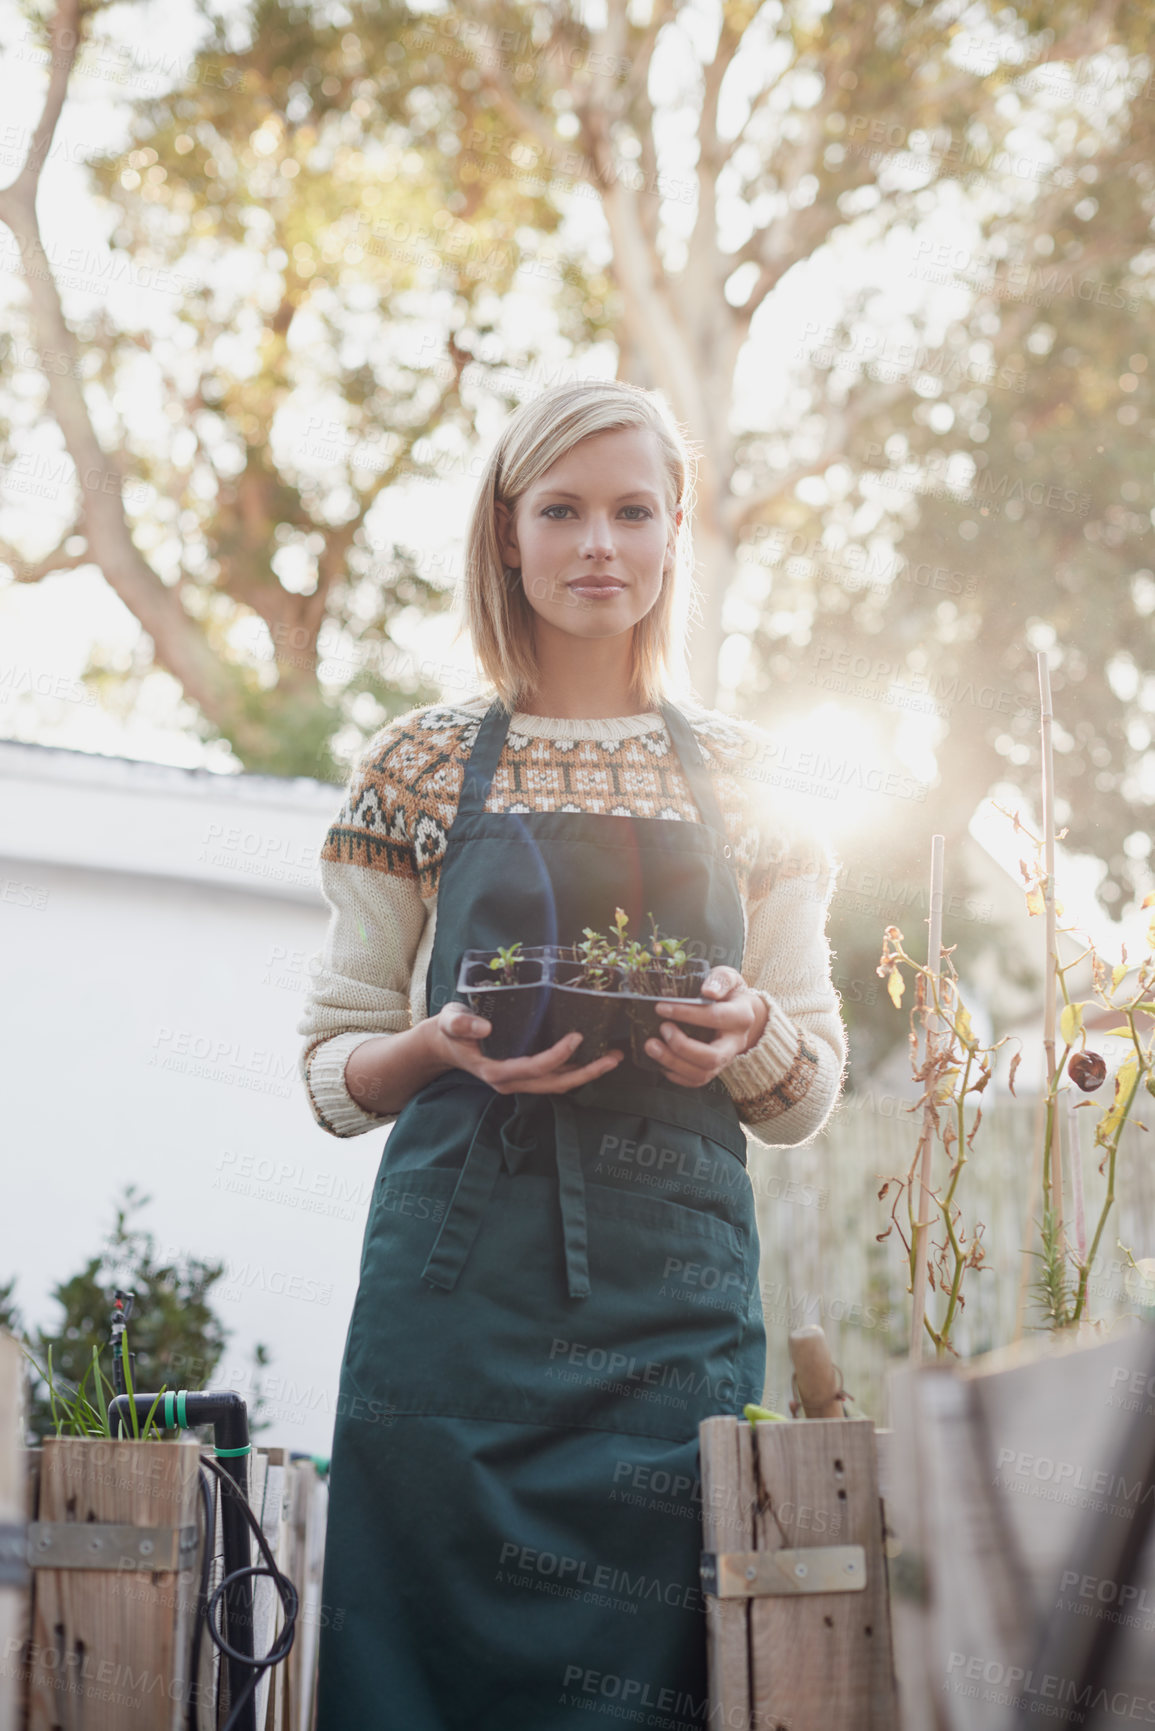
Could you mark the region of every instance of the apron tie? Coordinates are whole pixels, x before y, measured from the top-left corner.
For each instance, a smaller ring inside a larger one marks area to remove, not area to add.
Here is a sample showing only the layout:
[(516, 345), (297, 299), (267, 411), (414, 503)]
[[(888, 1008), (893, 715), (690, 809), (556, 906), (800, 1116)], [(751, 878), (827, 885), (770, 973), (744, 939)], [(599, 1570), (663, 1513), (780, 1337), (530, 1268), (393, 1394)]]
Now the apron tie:
[(555, 1142), (561, 1215), (568, 1293), (571, 1298), (584, 1298), (590, 1295), (586, 1198), (575, 1109), (560, 1096), (552, 1096), (555, 1121)]
[[(448, 1209), (421, 1275), (424, 1281), (443, 1290), (453, 1290), (474, 1243), (501, 1168), (517, 1174), (535, 1149), (527, 1097), (493, 1094), (481, 1111)], [(590, 1296), (586, 1200), (576, 1113), (569, 1103), (555, 1096), (549, 1098), (553, 1108), (559, 1200), (568, 1294), (575, 1299)], [(500, 1121), (500, 1142), (484, 1139), (483, 1131), (499, 1103), (508, 1109)]]
[(422, 1273), (422, 1278), (434, 1286), (446, 1290), (453, 1288), (479, 1230), (482, 1215), (492, 1193), (501, 1163), (501, 1148), (483, 1140), (482, 1132), (495, 1106), (509, 1098), (494, 1092), (481, 1110), (449, 1207)]

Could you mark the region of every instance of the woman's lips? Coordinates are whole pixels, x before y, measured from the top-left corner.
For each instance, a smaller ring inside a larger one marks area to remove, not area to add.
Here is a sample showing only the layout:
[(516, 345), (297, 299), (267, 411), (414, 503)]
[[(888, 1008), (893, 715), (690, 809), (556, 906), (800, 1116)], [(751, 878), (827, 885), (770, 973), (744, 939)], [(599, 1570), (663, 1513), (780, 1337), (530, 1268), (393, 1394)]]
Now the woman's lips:
[(621, 593), (625, 586), (621, 581), (610, 578), (589, 578), (571, 582), (568, 586), (571, 593), (587, 598), (596, 599), (605, 599)]

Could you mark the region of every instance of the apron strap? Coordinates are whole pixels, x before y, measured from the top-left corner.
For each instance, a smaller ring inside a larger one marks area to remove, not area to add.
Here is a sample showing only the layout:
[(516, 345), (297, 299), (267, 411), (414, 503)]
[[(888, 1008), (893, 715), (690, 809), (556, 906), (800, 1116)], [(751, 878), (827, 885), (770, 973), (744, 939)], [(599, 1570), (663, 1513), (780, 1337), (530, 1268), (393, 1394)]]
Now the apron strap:
[(571, 1299), (587, 1298), (591, 1292), (588, 1257), (588, 1226), (585, 1188), (576, 1115), (572, 1106), (560, 1096), (552, 1096), (555, 1121), (555, 1141), (564, 1250), (568, 1292)]
[[(431, 1286), (452, 1291), (476, 1239), (502, 1166), (513, 1173), (521, 1169), (534, 1147), (523, 1125), (519, 1139), (522, 1097), (493, 1093), (481, 1111), (449, 1206), (421, 1275)], [(577, 1300), (590, 1295), (586, 1198), (577, 1115), (567, 1101), (552, 1096), (560, 1210), (568, 1295)], [(500, 1122), (500, 1142), (482, 1137), (484, 1128), (499, 1103), (511, 1113)]]
[(480, 1228), (481, 1219), (496, 1182), (502, 1159), (500, 1147), (482, 1139), (482, 1132), (494, 1106), (508, 1097), (493, 1093), (481, 1111), (449, 1207), (422, 1273), (422, 1278), (435, 1287), (450, 1291), (454, 1286)]
[(479, 815), (485, 811), (485, 804), (498, 764), (512, 717), (500, 700), (495, 700), (486, 713), (480, 725), (471, 754), (465, 766), (461, 791), (456, 815)]
[(666, 702), (661, 705), (661, 711), (696, 803), (703, 823), (725, 839), (725, 827), (712, 779), (702, 756), (698, 742), (686, 717), (674, 704)]

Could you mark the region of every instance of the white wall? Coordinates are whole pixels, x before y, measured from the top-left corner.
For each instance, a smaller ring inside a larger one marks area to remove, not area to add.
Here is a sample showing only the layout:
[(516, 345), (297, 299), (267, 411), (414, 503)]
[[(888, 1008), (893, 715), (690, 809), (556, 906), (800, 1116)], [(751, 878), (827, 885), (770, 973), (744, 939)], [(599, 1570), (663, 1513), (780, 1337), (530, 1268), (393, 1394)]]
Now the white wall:
[(251, 1344), (264, 1340), (271, 1350), (267, 1441), (327, 1453), (344, 1336), (356, 1288), (362, 1229), (384, 1135), (338, 1141), (315, 1126), (295, 1069), (309, 960), (322, 943), (327, 912), (313, 883), (317, 850), (340, 799), (340, 790), (315, 783), (193, 772), (26, 746), (0, 745), (0, 941), (5, 989), (5, 1207), (0, 1213), (0, 1269), (17, 1275), (16, 1299), (30, 1324), (57, 1321), (49, 1290), (97, 1250), (124, 1182), (133, 1179), (153, 1200), (140, 1216), (166, 1254), (224, 1260), (229, 1270), (214, 1290), (214, 1307), (233, 1334), (213, 1384), (250, 1392)]

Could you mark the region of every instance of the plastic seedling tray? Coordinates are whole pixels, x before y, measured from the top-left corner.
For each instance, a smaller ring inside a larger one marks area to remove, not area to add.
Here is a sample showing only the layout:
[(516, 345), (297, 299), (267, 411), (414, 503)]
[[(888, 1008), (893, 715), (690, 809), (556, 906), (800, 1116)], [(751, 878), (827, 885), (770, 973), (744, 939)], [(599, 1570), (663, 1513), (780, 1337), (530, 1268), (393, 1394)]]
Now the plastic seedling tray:
[(479, 1042), (483, 1055), (498, 1060), (536, 1054), (552, 1042), (546, 1039), (546, 1018), (550, 994), (548, 957), (541, 946), (534, 953), (524, 954), (514, 963), (515, 983), (503, 983), (502, 970), (491, 970), (487, 964), (497, 955), (495, 950), (467, 950), (462, 957), (457, 992), (459, 1000), (466, 1003), (472, 1013), (490, 1022), (492, 1031)]
[(610, 989), (604, 990), (572, 983), (584, 972), (580, 961), (565, 959), (564, 951), (551, 964), (552, 977), (545, 1043), (548, 1047), (571, 1032), (580, 1032), (583, 1039), (570, 1060), (575, 1067), (591, 1063), (615, 1046), (624, 1048), (627, 1035), (620, 992), (621, 970), (614, 968), (606, 970), (610, 980)]
[[(710, 964), (705, 958), (693, 958), (689, 966), (670, 987), (659, 989), (655, 979), (653, 992), (625, 992), (618, 994), (618, 1002), (625, 1008), (631, 1057), (638, 1067), (650, 1073), (665, 1074), (664, 1067), (645, 1052), (646, 1042), (652, 1038), (661, 1038), (661, 1023), (669, 1018), (659, 1015), (655, 1006), (660, 1001), (683, 1001), (707, 1008), (711, 1002), (703, 997), (700, 989), (710, 971)], [(679, 1028), (691, 1038), (709, 1044), (718, 1031), (687, 1022), (678, 1022)]]
[[(707, 960), (694, 957), (685, 972), (663, 989), (655, 974), (652, 991), (622, 991), (623, 971), (610, 968), (611, 989), (605, 991), (573, 984), (583, 970), (570, 947), (538, 946), (525, 948), (515, 964), (515, 982), (504, 983), (501, 970), (489, 969), (497, 950), (468, 950), (463, 954), (456, 995), (476, 1015), (490, 1022), (492, 1031), (480, 1043), (483, 1055), (499, 1060), (536, 1054), (576, 1030), (583, 1038), (569, 1061), (574, 1067), (592, 1062), (612, 1048), (623, 1048), (640, 1070), (664, 1076), (663, 1067), (645, 1053), (646, 1041), (661, 1036), (661, 1020), (655, 1006), (660, 1001), (674, 999), (705, 1007), (709, 1004), (699, 991), (711, 968)], [(708, 1044), (717, 1031), (682, 1022), (680, 1026), (689, 1037)]]

